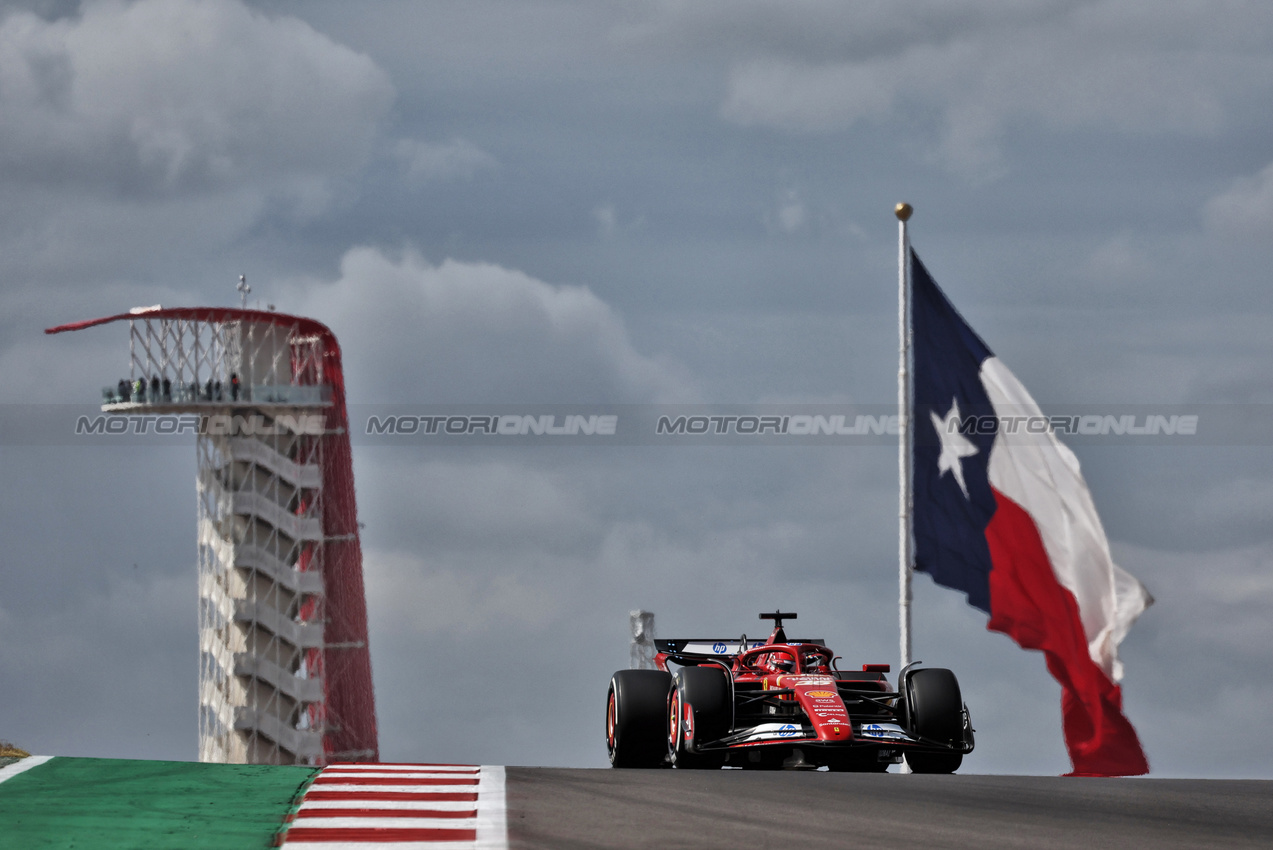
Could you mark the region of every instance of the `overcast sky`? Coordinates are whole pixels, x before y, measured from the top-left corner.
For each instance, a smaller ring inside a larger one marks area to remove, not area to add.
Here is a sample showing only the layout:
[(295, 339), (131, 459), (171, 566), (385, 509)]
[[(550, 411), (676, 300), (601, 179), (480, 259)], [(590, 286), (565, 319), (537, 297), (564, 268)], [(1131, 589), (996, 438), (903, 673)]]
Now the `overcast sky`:
[[(10, 416), (33, 404), (91, 405), (129, 366), (123, 325), (47, 338), (44, 327), (145, 305), (237, 305), (236, 278), (247, 273), (255, 300), (326, 322), (343, 342), (351, 405), (490, 404), (893, 404), (896, 398), (896, 201), (914, 204), (913, 243), (957, 307), (1048, 411), (1072, 405), (1169, 405), (1263, 413), (1273, 400), (1273, 110), (1273, 6), (1265, 2), (842, 2), (838, 0), (259, 2), (192, 0), (32, 2), (0, 4), (0, 373)], [(759, 610), (798, 610), (800, 633), (826, 638), (851, 664), (896, 660), (896, 450), (889, 446), (370, 446), (354, 446), (383, 759), (601, 767), (607, 677), (628, 662), (628, 610), (652, 609), (662, 637), (759, 633)], [(197, 755), (194, 445), (83, 446), (68, 437), (51, 445), (0, 444), (0, 736), (41, 754), (191, 759)], [(1273, 601), (1273, 443), (1139, 446), (1112, 438), (1075, 445), (1117, 557), (1158, 599), (1123, 644), (1125, 704), (1157, 776), (1273, 777)], [(1058, 690), (1038, 656), (984, 630), (985, 616), (917, 576), (915, 657), (957, 671), (979, 735), (969, 772), (1065, 773)]]

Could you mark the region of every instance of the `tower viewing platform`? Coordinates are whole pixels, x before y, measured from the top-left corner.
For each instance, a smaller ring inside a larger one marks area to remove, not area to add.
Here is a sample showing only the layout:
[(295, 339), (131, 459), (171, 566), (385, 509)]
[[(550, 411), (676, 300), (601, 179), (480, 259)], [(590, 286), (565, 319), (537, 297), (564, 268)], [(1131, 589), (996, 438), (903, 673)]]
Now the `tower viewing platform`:
[(110, 414), (198, 413), (196, 482), (199, 616), (199, 757), (201, 761), (281, 764), (379, 760), (359, 532), (340, 347), (330, 330), (315, 320), (268, 311), (224, 308), (164, 308), (157, 306), (48, 329), (48, 334), (125, 321), (129, 329), (128, 371), (102, 390), (102, 410)]

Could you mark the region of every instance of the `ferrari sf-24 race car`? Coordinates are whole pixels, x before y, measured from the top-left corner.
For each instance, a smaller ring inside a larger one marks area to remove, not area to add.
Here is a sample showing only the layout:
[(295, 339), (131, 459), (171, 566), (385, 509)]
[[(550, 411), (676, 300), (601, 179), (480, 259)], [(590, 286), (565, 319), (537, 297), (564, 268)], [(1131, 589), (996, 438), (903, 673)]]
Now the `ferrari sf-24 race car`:
[(888, 664), (864, 664), (861, 671), (843, 671), (822, 639), (787, 640), (782, 621), (797, 618), (795, 613), (762, 613), (759, 618), (775, 622), (768, 641), (694, 639), (688, 640), (656, 640), (655, 670), (621, 670), (612, 676), (607, 699), (606, 730), (609, 759), (613, 767), (718, 769), (724, 766), (759, 769), (812, 769), (823, 766), (836, 771), (882, 772), (904, 759), (915, 773), (953, 773), (974, 746), (973, 727), (956, 678), (949, 669), (908, 667), (900, 671), (896, 691), (887, 680)]

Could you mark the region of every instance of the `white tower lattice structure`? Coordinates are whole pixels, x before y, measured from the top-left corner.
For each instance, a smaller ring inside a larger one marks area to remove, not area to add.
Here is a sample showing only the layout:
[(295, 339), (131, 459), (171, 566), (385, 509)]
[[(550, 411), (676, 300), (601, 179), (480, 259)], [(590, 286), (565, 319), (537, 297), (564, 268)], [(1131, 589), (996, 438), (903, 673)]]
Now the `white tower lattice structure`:
[(262, 311), (195, 308), (167, 310), (158, 307), (49, 330), (71, 330), (123, 319), (130, 325), (130, 378), (105, 391), (104, 411), (119, 414), (198, 413), (197, 527), (199, 608), (199, 755), (200, 761), (279, 764), (378, 759), (360, 550), (339, 347), (329, 329), (311, 320)]

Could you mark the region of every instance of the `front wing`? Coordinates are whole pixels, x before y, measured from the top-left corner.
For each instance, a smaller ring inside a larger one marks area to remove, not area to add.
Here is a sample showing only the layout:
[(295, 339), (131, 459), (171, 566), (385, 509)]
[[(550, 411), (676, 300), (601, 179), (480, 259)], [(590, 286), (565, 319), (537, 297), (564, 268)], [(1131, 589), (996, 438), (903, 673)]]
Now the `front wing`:
[[(976, 743), (966, 705), (963, 710), (963, 738), (953, 743), (924, 738), (907, 729), (895, 708), (897, 693), (853, 690), (841, 684), (840, 695), (848, 703), (859, 702), (875, 713), (849, 718), (853, 734), (848, 740), (820, 740), (814, 725), (804, 716), (765, 718), (737, 718), (728, 734), (715, 741), (695, 741), (693, 747), (697, 753), (757, 749), (791, 749), (796, 747), (825, 752), (838, 751), (844, 753), (856, 752), (868, 759), (873, 752), (880, 761), (900, 762), (906, 752), (955, 753), (970, 754)], [(790, 691), (769, 691), (735, 701), (736, 711), (740, 703), (762, 697), (766, 703), (786, 694)]]

